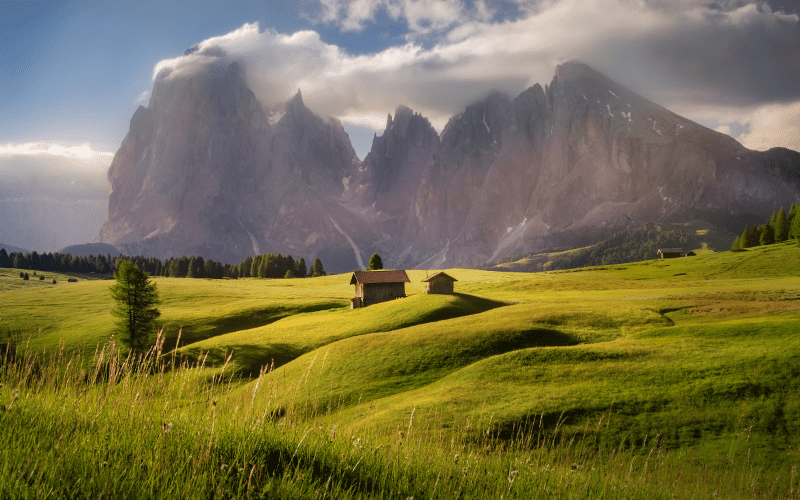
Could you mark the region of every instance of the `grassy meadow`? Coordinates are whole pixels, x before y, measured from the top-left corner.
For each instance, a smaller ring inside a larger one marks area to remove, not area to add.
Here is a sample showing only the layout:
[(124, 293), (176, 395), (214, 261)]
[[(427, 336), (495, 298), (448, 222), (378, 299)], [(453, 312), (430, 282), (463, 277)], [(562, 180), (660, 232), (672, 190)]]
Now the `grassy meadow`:
[(350, 312), (350, 275), (288, 280), (246, 279), (235, 280), (155, 279), (162, 301), (161, 332), (147, 357), (131, 357), (114, 335), (108, 280), (30, 284), (0, 270), (0, 336), (5, 344), (0, 369), (0, 497), (178, 498), (800, 498), (800, 250), (792, 242), (737, 252), (706, 253), (695, 257), (532, 274), (453, 269), (457, 295), (437, 296), (421, 294), (425, 271), (409, 271), (408, 297)]

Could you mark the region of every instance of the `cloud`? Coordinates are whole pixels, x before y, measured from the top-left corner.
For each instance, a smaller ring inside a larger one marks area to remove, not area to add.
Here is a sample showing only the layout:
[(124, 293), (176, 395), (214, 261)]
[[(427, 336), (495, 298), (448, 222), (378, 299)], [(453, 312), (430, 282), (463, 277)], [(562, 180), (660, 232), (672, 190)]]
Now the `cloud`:
[(313, 30), (286, 35), (248, 23), (228, 34), (202, 41), (191, 54), (157, 63), (153, 78), (168, 67), (172, 73), (166, 78), (176, 78), (199, 71), (209, 63), (223, 59), (242, 63), (249, 86), (266, 105), (285, 101), (301, 88), (306, 105), (320, 114), (338, 117), (342, 121), (381, 130), (387, 115), (402, 103), (427, 116), (439, 130), (448, 118), (494, 89), (515, 95), (535, 83), (550, 83), (556, 64), (570, 60), (584, 61), (611, 78), (670, 109), (701, 106), (712, 115), (736, 107), (747, 109), (796, 101), (800, 96), (800, 42), (798, 16), (773, 11), (763, 2), (752, 0), (693, 0), (678, 3), (665, 0), (562, 0), (516, 1), (514, 18), (496, 17), (501, 1), (469, 2), (450, 0), (319, 0), (321, 20), (340, 23), (341, 30), (360, 29), (380, 12), (407, 21), (409, 32), (439, 30), (437, 35), (422, 41), (411, 35), (405, 43), (378, 52), (356, 55), (325, 41)]
[(43, 155), (56, 156), (78, 161), (88, 166), (92, 167), (107, 168), (111, 163), (115, 153), (98, 151), (93, 150), (89, 143), (66, 145), (63, 143), (49, 142), (43, 141), (41, 142), (15, 143), (0, 144), (0, 158), (21, 155)]
[(800, 101), (787, 106), (765, 106), (754, 111), (748, 118), (750, 130), (738, 139), (747, 148), (763, 151), (778, 146), (800, 151)]
[(361, 31), (368, 22), (374, 21), (377, 13), (382, 12), (395, 21), (405, 20), (411, 33), (424, 34), (444, 30), (456, 24), (473, 19), (487, 21), (493, 16), (494, 10), (488, 6), (484, 0), (475, 0), (470, 8), (462, 0), (319, 0), (320, 15), (318, 20), (329, 23), (338, 23), (343, 31)]

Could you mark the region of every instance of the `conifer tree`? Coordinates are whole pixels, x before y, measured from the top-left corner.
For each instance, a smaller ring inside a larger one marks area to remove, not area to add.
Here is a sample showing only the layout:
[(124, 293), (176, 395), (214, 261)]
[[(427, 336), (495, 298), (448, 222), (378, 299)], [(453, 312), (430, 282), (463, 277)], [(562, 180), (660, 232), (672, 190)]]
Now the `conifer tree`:
[(3, 248), (1, 249), (0, 250), (0, 267), (6, 268), (11, 266), (11, 262), (5, 249)]
[(774, 229), (770, 223), (768, 223), (763, 226), (760, 226), (761, 230), (759, 237), (759, 241), (760, 245), (769, 245), (775, 243), (775, 238), (774, 240), (775, 233)]
[(731, 251), (735, 252), (744, 250), (742, 249), (741, 238), (737, 236), (733, 243), (731, 249)]
[(749, 226), (745, 226), (742, 234), (740, 240), (742, 250), (743, 249), (749, 248), (753, 246), (752, 235), (751, 231)]
[(298, 259), (295, 265), (294, 273), (296, 277), (304, 278), (307, 276), (308, 272), (307, 266), (305, 261), (302, 257)]
[(381, 257), (375, 252), (370, 258), (367, 270), (382, 270), (384, 266)]
[(315, 258), (311, 268), (311, 277), (325, 276), (327, 272), (325, 272), (322, 264), (319, 258)]
[(795, 206), (799, 208), (794, 210), (795, 214), (792, 220), (789, 235), (794, 238), (800, 247), (800, 203)]
[(783, 206), (781, 206), (775, 218), (774, 229), (774, 242), (779, 243), (784, 241), (788, 238), (788, 234), (789, 230), (787, 217)]
[(112, 310), (112, 314), (118, 318), (117, 325), (122, 334), (123, 341), (133, 350), (137, 352), (143, 352), (146, 348), (154, 326), (155, 319), (161, 315), (158, 309), (159, 298), (155, 283), (151, 282), (147, 273), (139, 270), (134, 263), (128, 260), (124, 260), (120, 264), (115, 275), (116, 282), (110, 289), (117, 306)]

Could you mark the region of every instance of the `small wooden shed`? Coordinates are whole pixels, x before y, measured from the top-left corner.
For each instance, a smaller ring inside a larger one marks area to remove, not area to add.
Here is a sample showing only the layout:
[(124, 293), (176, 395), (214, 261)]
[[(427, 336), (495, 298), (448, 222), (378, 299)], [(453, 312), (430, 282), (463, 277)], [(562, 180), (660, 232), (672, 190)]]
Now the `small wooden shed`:
[(350, 283), (351, 285), (355, 285), (355, 297), (351, 299), (351, 309), (366, 307), (378, 303), (405, 297), (405, 283), (411, 282), (404, 270), (381, 270), (379, 271), (357, 271), (353, 272)]
[(452, 295), (454, 292), (454, 284), (457, 280), (444, 272), (440, 272), (427, 277), (422, 281), (427, 283), (424, 289), (424, 293), (435, 294), (447, 294)]
[(683, 250), (680, 248), (666, 248), (662, 249), (658, 249), (659, 258), (661, 259), (674, 258), (683, 257)]

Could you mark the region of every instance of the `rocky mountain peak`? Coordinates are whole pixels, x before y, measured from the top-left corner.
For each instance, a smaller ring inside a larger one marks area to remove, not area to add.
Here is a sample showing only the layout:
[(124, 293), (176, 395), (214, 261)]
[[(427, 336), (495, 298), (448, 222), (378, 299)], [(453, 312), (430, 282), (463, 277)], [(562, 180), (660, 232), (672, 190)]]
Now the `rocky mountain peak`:
[(120, 246), (128, 252), (163, 256), (196, 254), (236, 263), (249, 254), (275, 252), (322, 258), (333, 272), (349, 271), (376, 250), (390, 266), (431, 269), (478, 264), (511, 254), (555, 246), (583, 245), (611, 232), (633, 228), (647, 222), (683, 221), (704, 218), (723, 225), (742, 216), (762, 219), (779, 205), (800, 200), (800, 154), (788, 150), (748, 151), (731, 138), (697, 125), (639, 96), (580, 62), (560, 64), (549, 86), (535, 85), (514, 97), (494, 91), (449, 120), (440, 136), (425, 117), (402, 105), (388, 115), (384, 132), (374, 136), (372, 149), (361, 163), (339, 121), (320, 117), (306, 107), (300, 91), (287, 103), (264, 108), (246, 84), (241, 65), (219, 61), (192, 75), (173, 75), (167, 68), (155, 80), (150, 104), (134, 112), (130, 130), (108, 171), (112, 189), (108, 218), (99, 240)]
[(292, 99), (287, 104), (287, 109), (306, 109), (302, 96), (301, 90), (299, 88), (296, 93)]

